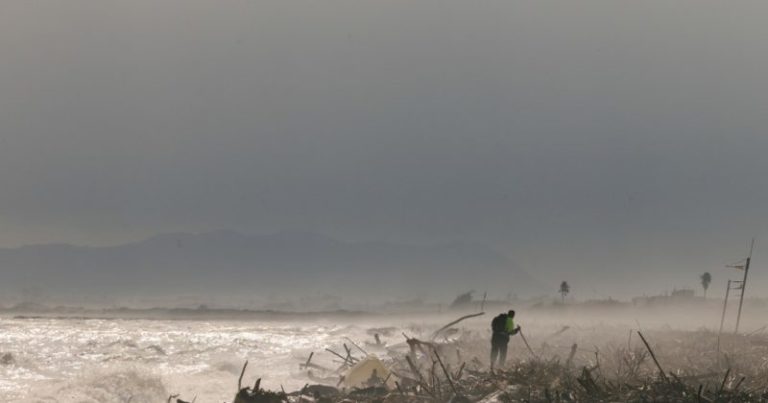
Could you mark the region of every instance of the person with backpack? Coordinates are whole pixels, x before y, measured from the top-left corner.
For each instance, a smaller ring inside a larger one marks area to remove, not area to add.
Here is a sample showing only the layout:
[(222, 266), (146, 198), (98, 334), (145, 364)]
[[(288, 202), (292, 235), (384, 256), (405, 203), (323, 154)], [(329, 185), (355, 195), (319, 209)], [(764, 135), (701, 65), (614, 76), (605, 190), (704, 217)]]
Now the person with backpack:
[(520, 326), (515, 326), (514, 322), (515, 310), (510, 310), (506, 313), (500, 314), (493, 319), (491, 325), (492, 332), (491, 345), (491, 359), (490, 363), (492, 371), (496, 363), (498, 356), (498, 362), (499, 366), (503, 367), (505, 363), (507, 351), (508, 343), (511, 335), (517, 334), (520, 330)]

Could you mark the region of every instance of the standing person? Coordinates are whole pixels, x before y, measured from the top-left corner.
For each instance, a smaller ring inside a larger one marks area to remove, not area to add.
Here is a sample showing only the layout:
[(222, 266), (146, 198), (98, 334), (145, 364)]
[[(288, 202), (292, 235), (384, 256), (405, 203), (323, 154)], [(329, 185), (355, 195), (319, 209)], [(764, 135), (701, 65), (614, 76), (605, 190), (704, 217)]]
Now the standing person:
[(514, 309), (504, 313), (500, 314), (493, 319), (491, 325), (492, 330), (491, 347), (491, 371), (494, 367), (498, 356), (498, 360), (499, 366), (503, 367), (505, 363), (508, 343), (511, 335), (517, 334), (520, 330), (520, 326), (515, 327), (514, 321), (515, 313)]

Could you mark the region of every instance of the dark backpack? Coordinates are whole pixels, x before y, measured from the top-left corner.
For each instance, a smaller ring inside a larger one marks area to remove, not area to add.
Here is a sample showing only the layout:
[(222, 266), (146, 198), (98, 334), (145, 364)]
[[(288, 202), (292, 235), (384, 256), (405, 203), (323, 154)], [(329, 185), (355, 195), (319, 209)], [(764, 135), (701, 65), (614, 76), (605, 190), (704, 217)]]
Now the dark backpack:
[(491, 324), (492, 330), (495, 333), (506, 333), (506, 328), (507, 314), (500, 314), (493, 319)]

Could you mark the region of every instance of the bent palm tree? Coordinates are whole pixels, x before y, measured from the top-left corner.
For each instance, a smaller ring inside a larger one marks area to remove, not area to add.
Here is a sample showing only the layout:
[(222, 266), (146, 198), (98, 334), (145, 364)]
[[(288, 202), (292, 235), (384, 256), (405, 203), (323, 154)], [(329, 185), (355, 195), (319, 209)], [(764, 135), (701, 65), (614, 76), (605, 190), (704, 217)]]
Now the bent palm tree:
[(567, 294), (569, 293), (570, 289), (570, 287), (566, 281), (563, 281), (560, 286), (559, 292), (561, 295), (562, 302), (564, 303), (564, 299)]
[(712, 279), (710, 274), (709, 272), (705, 272), (700, 276), (701, 284), (704, 290), (704, 298), (706, 298), (706, 296), (707, 290), (710, 284)]

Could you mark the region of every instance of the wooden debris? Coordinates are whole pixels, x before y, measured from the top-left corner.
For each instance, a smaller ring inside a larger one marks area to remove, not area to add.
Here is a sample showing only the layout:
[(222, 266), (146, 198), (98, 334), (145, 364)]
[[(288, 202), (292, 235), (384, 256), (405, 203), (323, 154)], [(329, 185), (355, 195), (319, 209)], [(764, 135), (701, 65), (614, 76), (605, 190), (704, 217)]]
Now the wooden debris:
[(467, 319), (476, 317), (481, 316), (485, 314), (484, 312), (463, 316), (451, 322), (437, 330), (432, 334), (430, 338), (431, 340), (435, 340), (439, 334), (454, 325), (462, 321)]
[[(536, 360), (514, 359), (525, 353), (523, 346), (512, 347), (513, 354), (508, 366), (492, 373), (487, 371), (487, 364), (476, 357), (478, 341), (488, 341), (482, 337), (465, 343), (424, 341), (405, 335), (409, 350), (389, 350), (390, 356), (384, 363), (389, 373), (371, 382), (339, 389), (338, 372), (330, 370), (322, 376), (310, 376), (317, 385), (308, 385), (294, 393), (264, 391), (258, 379), (252, 387), (242, 387), (247, 361), (238, 379), (238, 391), (233, 403), (311, 402), (316, 403), (424, 403), (509, 402), (516, 401), (539, 402), (589, 402), (593, 401), (616, 402), (737, 402), (768, 401), (768, 384), (761, 369), (768, 367), (768, 347), (761, 344), (768, 336), (748, 336), (764, 338), (752, 344), (756, 350), (728, 350), (728, 371), (717, 371), (716, 357), (709, 352), (702, 353), (700, 357), (691, 354), (698, 346), (714, 344), (716, 333), (695, 333), (703, 340), (691, 340), (692, 332), (678, 333), (663, 337), (654, 332), (655, 352), (644, 333), (637, 332), (644, 345), (634, 347), (626, 341), (622, 330), (619, 343), (612, 345), (600, 344), (600, 350), (580, 350), (575, 343), (541, 348)], [(347, 367), (355, 360), (349, 347), (345, 347), (346, 355), (330, 348), (325, 350)], [(303, 368), (323, 367), (312, 362), (319, 356), (314, 353), (299, 365)], [(747, 336), (737, 336), (744, 346), (748, 345)], [(648, 356), (655, 365), (646, 365)], [(563, 349), (561, 358), (557, 349)], [(666, 363), (667, 372), (660, 362)], [(747, 370), (745, 360), (751, 365)]]

